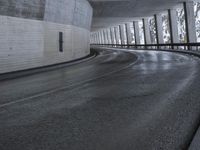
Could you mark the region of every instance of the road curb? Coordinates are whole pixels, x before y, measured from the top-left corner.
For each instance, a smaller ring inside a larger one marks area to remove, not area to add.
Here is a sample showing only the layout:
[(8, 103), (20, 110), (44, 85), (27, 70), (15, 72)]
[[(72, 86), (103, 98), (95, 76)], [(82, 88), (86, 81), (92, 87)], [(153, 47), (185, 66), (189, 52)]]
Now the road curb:
[(144, 51), (157, 51), (170, 52), (179, 53), (192, 55), (200, 58), (200, 51), (198, 52), (199, 51), (184, 50), (176, 50), (164, 49), (166, 50), (162, 49), (158, 49), (160, 50), (154, 49), (141, 49), (127, 48), (115, 47), (117, 48), (113, 47), (100, 47), (98, 46), (93, 48), (100, 48), (115, 49), (128, 51), (129, 50)]
[(88, 55), (84, 57), (74, 60), (61, 63), (50, 65), (39, 67), (28, 69), (16, 71), (5, 73), (0, 74), (0, 81), (11, 79), (14, 79), (19, 77), (23, 77), (28, 75), (32, 75), (38, 73), (46, 72), (47, 71), (51, 71), (53, 70), (62, 68), (74, 65), (88, 61), (89, 61), (94, 58), (99, 54), (93, 50), (90, 51), (92, 52)]

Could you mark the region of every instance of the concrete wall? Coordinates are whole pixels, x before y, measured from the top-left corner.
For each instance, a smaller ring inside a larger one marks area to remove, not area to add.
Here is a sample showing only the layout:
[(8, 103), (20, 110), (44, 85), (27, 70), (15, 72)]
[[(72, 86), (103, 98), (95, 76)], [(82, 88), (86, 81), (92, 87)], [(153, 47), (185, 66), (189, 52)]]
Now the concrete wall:
[(92, 16), (92, 9), (89, 3), (85, 0), (0, 0), (0, 15), (10, 16), (15, 17), (25, 18), (39, 20), (44, 20), (50, 22), (58, 23), (63, 24), (67, 24), (74, 25), (85, 28), (90, 29)]
[[(64, 62), (76, 59), (88, 55), (90, 47), (89, 38), (92, 15), (92, 9), (87, 1), (83, 0), (46, 0), (44, 15), (42, 19), (41, 10), (37, 11), (40, 3), (44, 4), (44, 0), (36, 0), (35, 4), (35, 8), (31, 17), (24, 17), (24, 15), (15, 17), (10, 13), (6, 14), (0, 14), (0, 73), (4, 73), (32, 68)], [(2, 13), (2, 9), (5, 8), (3, 12), (10, 7), (15, 6), (12, 0), (7, 1), (1, 0), (0, 3), (7, 4), (3, 7), (0, 4), (0, 13)], [(64, 39), (63, 47), (64, 51), (59, 53), (59, 32), (63, 32), (63, 41)], [(22, 5), (26, 2), (31, 6), (33, 1), (31, 0), (23, 0), (24, 3), (18, 3)], [(41, 16), (35, 18), (32, 16)], [(28, 3), (29, 1), (32, 3)]]
[(45, 1), (47, 0), (0, 0), (0, 14), (2, 15), (16, 17), (27, 18), (32, 19), (36, 19), (43, 20), (44, 16), (45, 6)]
[(92, 21), (92, 9), (90, 9), (91, 7), (89, 3), (86, 3), (82, 0), (76, 0), (76, 6), (74, 10), (74, 16), (73, 25), (82, 27), (90, 30)]

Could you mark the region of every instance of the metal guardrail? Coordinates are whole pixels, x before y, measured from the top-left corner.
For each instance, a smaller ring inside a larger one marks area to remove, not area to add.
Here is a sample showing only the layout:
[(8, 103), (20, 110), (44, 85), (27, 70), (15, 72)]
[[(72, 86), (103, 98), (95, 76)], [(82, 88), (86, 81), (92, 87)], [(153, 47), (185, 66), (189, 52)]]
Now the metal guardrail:
[(171, 44), (135, 44), (137, 45), (129, 44), (90, 44), (93, 45), (99, 45), (103, 46), (116, 47), (134, 48), (139, 49), (170, 49), (174, 50), (172, 49), (181, 50), (189, 50), (200, 51), (200, 43), (175, 43)]

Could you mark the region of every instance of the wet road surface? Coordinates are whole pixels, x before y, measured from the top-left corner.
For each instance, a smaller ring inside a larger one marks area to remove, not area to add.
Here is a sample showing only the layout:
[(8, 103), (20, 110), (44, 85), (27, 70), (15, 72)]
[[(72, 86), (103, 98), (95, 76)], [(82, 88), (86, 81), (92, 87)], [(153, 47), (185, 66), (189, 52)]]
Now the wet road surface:
[(161, 150), (177, 150), (187, 149), (199, 124), (200, 116), (200, 62), (198, 58), (191, 56), (167, 52), (145, 51), (136, 51), (126, 52), (120, 51), (100, 50), (100, 54), (92, 60), (83, 63), (52, 71), (40, 73), (15, 79), (2, 81), (0, 83), (0, 150)]

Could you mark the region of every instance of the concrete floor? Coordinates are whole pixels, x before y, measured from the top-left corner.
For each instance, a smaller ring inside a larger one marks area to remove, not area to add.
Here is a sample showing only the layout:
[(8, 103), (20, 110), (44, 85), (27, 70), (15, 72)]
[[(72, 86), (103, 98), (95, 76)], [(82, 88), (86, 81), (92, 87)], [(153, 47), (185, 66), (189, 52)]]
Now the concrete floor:
[(199, 124), (200, 116), (200, 82), (199, 78), (200, 74), (200, 62), (198, 58), (192, 56), (166, 52), (144, 51), (134, 51), (130, 52), (101, 50), (100, 55), (94, 59), (83, 63), (52, 71), (0, 82), (0, 150), (156, 150), (160, 149), (167, 150), (177, 150), (187, 149), (193, 138)]

